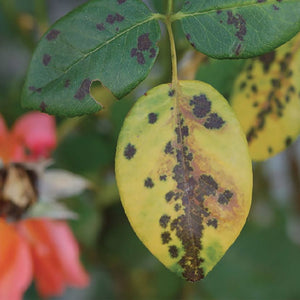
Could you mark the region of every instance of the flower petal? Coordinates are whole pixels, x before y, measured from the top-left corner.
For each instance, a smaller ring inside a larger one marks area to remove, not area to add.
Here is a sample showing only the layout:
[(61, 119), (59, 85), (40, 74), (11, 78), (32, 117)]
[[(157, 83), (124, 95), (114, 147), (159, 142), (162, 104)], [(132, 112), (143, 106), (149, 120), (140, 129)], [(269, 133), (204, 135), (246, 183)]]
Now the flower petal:
[(40, 294), (45, 297), (49, 296), (60, 295), (63, 291), (66, 285), (71, 285), (77, 287), (84, 287), (88, 284), (89, 280), (87, 273), (84, 270), (79, 260), (79, 255), (78, 246), (68, 226), (65, 222), (60, 222), (45, 220), (27, 220), (23, 222), (24, 233), (26, 234), (32, 246), (33, 259), (34, 263), (34, 275), (36, 279), (37, 287)]
[(2, 116), (0, 114), (0, 141), (6, 137), (7, 133), (7, 128), (4, 120)]
[[(17, 139), (19, 147), (23, 153), (27, 156), (27, 160), (36, 160), (39, 158), (45, 158), (49, 157), (50, 153), (56, 146), (55, 118), (46, 114), (41, 113), (37, 112), (32, 112), (24, 115), (16, 122), (12, 132), (13, 136)], [(22, 160), (22, 157), (20, 157), (20, 149), (18, 153), (17, 149), (12, 160)]]
[(13, 226), (8, 224), (4, 220), (0, 219), (0, 234), (1, 238), (0, 249), (0, 299), (21, 300), (32, 279), (32, 267), (30, 254), (28, 246), (24, 240), (18, 234)]

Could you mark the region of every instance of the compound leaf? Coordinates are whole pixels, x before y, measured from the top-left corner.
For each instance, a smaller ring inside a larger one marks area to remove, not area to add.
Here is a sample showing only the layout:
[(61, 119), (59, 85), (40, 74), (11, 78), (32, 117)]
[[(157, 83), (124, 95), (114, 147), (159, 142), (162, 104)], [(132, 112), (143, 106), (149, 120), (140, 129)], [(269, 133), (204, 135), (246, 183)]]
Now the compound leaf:
[(244, 70), (237, 79), (234, 88), (231, 101), (238, 118), (247, 137), (251, 156), (253, 160), (264, 160), (274, 155), (283, 150), (293, 142), (297, 138), (300, 133), (300, 71), (299, 67), (300, 63), (300, 35), (298, 34), (294, 39), (274, 51), (254, 59), (249, 60), (246, 64)]
[(181, 20), (183, 28), (187, 38), (194, 47), (199, 51), (216, 58), (229, 58), (233, 57), (244, 58), (255, 56), (271, 51), (293, 37), (300, 29), (300, 0), (216, 0), (208, 1), (190, 0), (185, 2), (183, 9), (178, 13), (177, 18)]
[(141, 240), (164, 265), (189, 281), (197, 281), (204, 277), (215, 265), (238, 236), (244, 224), (248, 214), (251, 200), (252, 182), (251, 162), (245, 137), (239, 123), (227, 102), (217, 91), (207, 84), (196, 81), (180, 81), (178, 89), (174, 90), (167, 84), (161, 85), (151, 90), (137, 101), (125, 121), (119, 137), (116, 158), (116, 177), (122, 202), (132, 226)]
[(158, 48), (156, 44), (160, 37), (160, 28), (154, 16), (141, 0), (94, 0), (86, 3), (65, 16), (51, 27), (41, 40), (33, 56), (29, 70), (23, 93), (23, 106), (32, 109), (37, 109), (51, 114), (72, 116), (95, 112), (102, 108), (90, 95), (90, 86), (93, 80), (98, 80), (113, 93), (119, 99), (128, 93), (147, 76), (158, 54)]

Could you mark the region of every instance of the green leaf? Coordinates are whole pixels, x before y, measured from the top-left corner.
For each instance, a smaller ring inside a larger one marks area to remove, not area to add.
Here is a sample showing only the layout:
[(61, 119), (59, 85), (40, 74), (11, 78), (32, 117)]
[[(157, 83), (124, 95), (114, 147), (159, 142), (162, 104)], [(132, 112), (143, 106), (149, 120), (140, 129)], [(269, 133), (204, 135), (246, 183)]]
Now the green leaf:
[(299, 68), (300, 62), (300, 33), (294, 39), (274, 51), (254, 59), (249, 60), (245, 66), (243, 71), (237, 79), (234, 86), (231, 102), (244, 131), (247, 137), (250, 153), (253, 160), (264, 160), (282, 151), (296, 139), (300, 133), (300, 103), (299, 99), (300, 95), (300, 72)]
[(90, 86), (93, 80), (99, 81), (113, 93), (116, 97), (121, 98), (138, 85), (148, 74), (158, 54), (158, 48), (156, 44), (160, 37), (160, 29), (155, 17), (141, 0), (94, 0), (86, 3), (64, 17), (52, 26), (41, 40), (33, 56), (29, 70), (23, 93), (23, 105), (28, 108), (41, 110), (51, 114), (73, 116), (96, 112), (102, 108), (90, 95)]
[(255, 56), (271, 51), (293, 37), (300, 29), (300, 0), (217, 0), (207, 1), (191, 0), (185, 2), (183, 9), (177, 14), (176, 18), (181, 20), (183, 28), (187, 38), (194, 47), (199, 51), (216, 58), (229, 58), (233, 57), (244, 58)]
[(116, 178), (122, 202), (130, 222), (139, 237), (154, 255), (168, 268), (190, 281), (197, 281), (204, 277), (220, 259), (239, 234), (244, 224), (250, 208), (252, 185), (251, 163), (244, 134), (233, 112), (225, 99), (209, 85), (196, 81), (180, 81), (178, 89), (174, 90), (167, 84), (161, 85), (151, 90), (137, 101), (126, 119), (119, 137), (116, 158)]

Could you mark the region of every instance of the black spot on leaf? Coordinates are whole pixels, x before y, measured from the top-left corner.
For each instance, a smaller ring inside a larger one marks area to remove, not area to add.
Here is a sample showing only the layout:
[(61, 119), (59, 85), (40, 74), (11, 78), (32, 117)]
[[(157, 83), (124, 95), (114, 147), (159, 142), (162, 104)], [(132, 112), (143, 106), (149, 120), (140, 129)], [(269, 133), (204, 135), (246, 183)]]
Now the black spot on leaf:
[(162, 242), (163, 244), (167, 244), (172, 240), (169, 232), (163, 232), (161, 235)]
[(259, 60), (262, 62), (263, 66), (263, 70), (266, 74), (268, 72), (272, 63), (275, 59), (276, 53), (277, 52), (273, 51), (271, 52), (270, 52), (259, 57)]
[(235, 35), (240, 41), (244, 41), (244, 37), (246, 34), (247, 33), (246, 22), (242, 15), (237, 13), (235, 16), (232, 12), (233, 11), (227, 11), (227, 17), (228, 15), (227, 24), (232, 25), (234, 25), (237, 30), (237, 31), (235, 34)]
[(167, 179), (167, 175), (161, 175), (159, 179), (161, 180), (159, 181), (166, 181)]
[(222, 128), (222, 127), (225, 123), (225, 121), (216, 113), (211, 113), (204, 124), (204, 126), (208, 129), (218, 129)]
[(286, 147), (290, 146), (292, 142), (292, 138), (291, 137), (287, 137), (285, 141), (285, 143)]
[(209, 219), (207, 223), (208, 226), (213, 226), (211, 227), (217, 228), (218, 227), (218, 223), (217, 219), (213, 218), (211, 219)]
[(49, 64), (51, 60), (51, 56), (48, 54), (44, 54), (43, 59), (43, 63), (45, 66), (49, 66), (47, 65)]
[(53, 29), (46, 35), (46, 39), (49, 41), (55, 40), (60, 33), (60, 31), (55, 29)]
[(138, 63), (143, 65), (144, 63), (145, 65), (145, 59), (143, 53), (139, 52), (137, 52), (137, 61)]
[(88, 78), (87, 78), (83, 80), (80, 87), (77, 91), (75, 95), (74, 94), (74, 98), (78, 99), (79, 100), (83, 100), (86, 96), (87, 95), (89, 94), (89, 89), (91, 85), (91, 80)]
[(172, 191), (169, 191), (165, 196), (165, 200), (168, 202), (170, 202), (175, 195), (176, 194)]
[(96, 24), (96, 28), (100, 31), (104, 31), (105, 29), (105, 27), (103, 23), (98, 23), (100, 24)]
[(154, 58), (156, 56), (156, 52), (155, 48), (151, 48), (150, 51), (149, 59), (150, 58)]
[(70, 79), (67, 79), (64, 84), (64, 87), (67, 88), (70, 86)]
[(145, 33), (138, 37), (138, 50), (143, 51), (149, 50), (152, 45), (152, 43), (150, 39), (149, 38), (149, 33)]
[(159, 223), (162, 228), (166, 228), (167, 227), (169, 222), (170, 222), (170, 216), (166, 215), (164, 215), (160, 218)]
[(137, 48), (132, 48), (131, 51), (131, 57), (133, 57), (137, 56), (137, 51), (138, 53)]
[(144, 181), (144, 186), (148, 188), (153, 188), (154, 186), (153, 180), (149, 177)]
[(137, 150), (136, 150), (135, 146), (130, 143), (125, 147), (124, 154), (124, 156), (129, 160), (133, 158), (136, 153)]
[(198, 96), (194, 96), (192, 100), (190, 100), (190, 106), (193, 106), (193, 114), (198, 118), (202, 118), (204, 117), (210, 112), (211, 108), (211, 102), (207, 99), (205, 94), (201, 94)]
[(234, 194), (230, 191), (228, 190), (227, 189), (224, 193), (219, 195), (218, 202), (223, 205), (225, 204), (227, 205), (232, 197), (233, 195)]
[(165, 148), (164, 152), (166, 153), (164, 154), (174, 154), (174, 149), (170, 140), (166, 145)]
[(178, 250), (176, 246), (173, 245), (169, 247), (169, 253), (172, 258), (177, 258), (178, 256)]
[(148, 116), (148, 123), (152, 124), (156, 123), (157, 119), (157, 116), (159, 116), (155, 113), (149, 113)]
[(168, 95), (169, 97), (173, 97), (175, 93), (175, 90), (173, 89), (171, 90), (169, 90)]
[(39, 109), (43, 112), (45, 112), (47, 107), (46, 103), (43, 101), (42, 101), (39, 107), (41, 108)]
[(114, 23), (116, 20), (116, 16), (109, 14), (106, 19), (106, 22), (110, 24), (114, 24)]

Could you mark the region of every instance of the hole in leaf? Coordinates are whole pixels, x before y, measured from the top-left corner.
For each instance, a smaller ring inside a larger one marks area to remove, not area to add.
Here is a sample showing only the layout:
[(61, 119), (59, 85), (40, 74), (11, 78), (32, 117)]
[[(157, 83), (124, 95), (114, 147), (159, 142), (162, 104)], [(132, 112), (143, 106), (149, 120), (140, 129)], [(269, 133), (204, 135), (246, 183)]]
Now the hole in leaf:
[(90, 88), (90, 94), (93, 99), (101, 105), (102, 105), (103, 109), (100, 112), (107, 111), (110, 107), (117, 99), (108, 88), (107, 88), (98, 80), (93, 80), (91, 85)]

